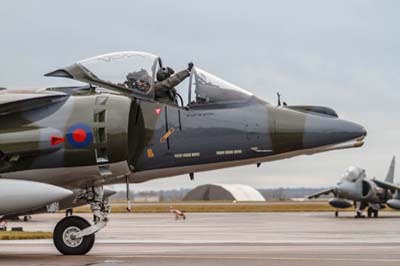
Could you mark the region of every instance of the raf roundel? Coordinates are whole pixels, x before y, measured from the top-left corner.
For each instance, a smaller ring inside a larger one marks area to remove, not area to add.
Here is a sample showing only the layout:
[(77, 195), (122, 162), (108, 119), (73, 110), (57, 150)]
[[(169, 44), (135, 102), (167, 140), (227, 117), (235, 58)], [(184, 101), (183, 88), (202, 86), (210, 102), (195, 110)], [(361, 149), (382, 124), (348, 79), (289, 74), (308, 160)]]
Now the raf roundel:
[(69, 144), (76, 148), (83, 148), (87, 147), (91, 143), (93, 139), (93, 135), (91, 127), (85, 124), (79, 123), (81, 124), (76, 124), (70, 127), (68, 130), (66, 137), (67, 139)]

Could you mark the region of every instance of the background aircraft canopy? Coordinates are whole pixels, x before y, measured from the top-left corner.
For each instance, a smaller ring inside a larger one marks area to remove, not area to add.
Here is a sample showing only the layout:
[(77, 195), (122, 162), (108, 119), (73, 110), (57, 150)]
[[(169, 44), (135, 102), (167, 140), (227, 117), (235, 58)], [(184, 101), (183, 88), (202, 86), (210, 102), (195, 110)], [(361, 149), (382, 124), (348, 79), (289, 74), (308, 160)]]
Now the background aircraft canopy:
[(343, 175), (343, 179), (348, 180), (346, 181), (354, 182), (361, 178), (365, 178), (366, 177), (365, 170), (359, 167), (356, 167), (352, 166), (348, 168)]
[(196, 67), (194, 70), (194, 90), (196, 99), (196, 103), (212, 103), (235, 102), (239, 102), (244, 101), (249, 99), (252, 95), (251, 93), (239, 87), (217, 77), (203, 70)]

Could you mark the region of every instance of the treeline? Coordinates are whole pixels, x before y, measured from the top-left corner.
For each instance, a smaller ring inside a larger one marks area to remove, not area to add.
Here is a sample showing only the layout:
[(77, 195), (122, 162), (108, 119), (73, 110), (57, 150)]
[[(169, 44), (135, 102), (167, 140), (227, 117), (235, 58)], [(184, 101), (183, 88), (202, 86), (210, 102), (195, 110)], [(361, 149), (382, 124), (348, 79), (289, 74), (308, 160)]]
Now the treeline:
[(318, 192), (327, 188), (275, 188), (273, 189), (258, 189), (259, 192), (263, 195), (266, 200), (287, 200), (299, 198), (303, 198), (307, 197), (307, 196)]

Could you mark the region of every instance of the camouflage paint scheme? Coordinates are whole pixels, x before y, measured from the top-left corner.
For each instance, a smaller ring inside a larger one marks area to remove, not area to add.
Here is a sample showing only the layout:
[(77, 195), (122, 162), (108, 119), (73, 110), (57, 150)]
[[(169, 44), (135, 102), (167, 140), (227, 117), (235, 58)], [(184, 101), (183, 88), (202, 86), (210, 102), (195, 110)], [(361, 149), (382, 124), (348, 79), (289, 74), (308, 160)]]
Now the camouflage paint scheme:
[[(366, 132), (363, 126), (337, 118), (336, 112), (329, 108), (312, 106), (274, 106), (251, 94), (235, 102), (191, 104), (184, 106), (156, 102), (151, 97), (108, 82), (88, 73), (79, 63), (53, 72), (49, 76), (72, 78), (92, 85), (83, 87), (76, 87), (0, 90), (0, 176), (4, 178), (29, 180), (47, 183), (71, 189), (119, 183), (124, 183), (127, 176), (132, 183), (171, 176), (283, 159), (305, 154), (310, 154), (332, 150), (362, 146)], [(90, 141), (80, 148), (72, 139), (80, 137), (70, 130), (88, 128), (82, 137)], [(165, 138), (167, 132), (171, 133), (169, 137)]]

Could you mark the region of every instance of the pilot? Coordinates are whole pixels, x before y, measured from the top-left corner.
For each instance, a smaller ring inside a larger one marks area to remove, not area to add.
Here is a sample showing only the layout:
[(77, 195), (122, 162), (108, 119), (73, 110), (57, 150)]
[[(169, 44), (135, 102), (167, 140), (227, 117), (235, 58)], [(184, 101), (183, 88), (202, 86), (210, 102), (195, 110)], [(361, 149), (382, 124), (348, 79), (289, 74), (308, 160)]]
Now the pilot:
[(148, 93), (148, 91), (150, 87), (150, 82), (151, 78), (147, 71), (145, 69), (141, 69), (140, 71), (128, 73), (126, 77), (127, 80), (124, 83), (125, 86), (132, 89), (138, 90), (144, 93)]
[(190, 62), (187, 69), (181, 71), (175, 74), (173, 69), (169, 67), (162, 67), (157, 71), (156, 76), (157, 82), (152, 86), (155, 92), (155, 99), (161, 102), (168, 103), (176, 103), (176, 91), (175, 87), (188, 77), (190, 76), (190, 73), (194, 65)]

